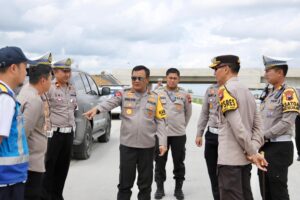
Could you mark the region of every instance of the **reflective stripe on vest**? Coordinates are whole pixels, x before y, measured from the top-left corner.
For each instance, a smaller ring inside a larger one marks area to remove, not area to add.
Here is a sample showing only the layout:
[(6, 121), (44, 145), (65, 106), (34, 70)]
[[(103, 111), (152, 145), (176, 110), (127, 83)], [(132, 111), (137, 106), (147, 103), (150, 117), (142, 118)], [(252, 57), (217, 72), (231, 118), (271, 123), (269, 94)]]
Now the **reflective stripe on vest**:
[(19, 164), (23, 163), (28, 162), (29, 158), (29, 156), (27, 155), (21, 155), (23, 156), (13, 157), (0, 157), (0, 161), (1, 165), (12, 165)]

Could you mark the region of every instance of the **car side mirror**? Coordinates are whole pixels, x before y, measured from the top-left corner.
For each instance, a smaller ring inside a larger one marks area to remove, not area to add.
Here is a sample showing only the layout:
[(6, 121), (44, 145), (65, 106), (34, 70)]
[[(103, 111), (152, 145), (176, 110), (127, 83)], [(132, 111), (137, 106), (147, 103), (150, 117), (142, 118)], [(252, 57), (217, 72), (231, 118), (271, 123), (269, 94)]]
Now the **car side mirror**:
[(108, 87), (103, 87), (101, 91), (101, 95), (109, 95), (110, 93), (110, 88)]

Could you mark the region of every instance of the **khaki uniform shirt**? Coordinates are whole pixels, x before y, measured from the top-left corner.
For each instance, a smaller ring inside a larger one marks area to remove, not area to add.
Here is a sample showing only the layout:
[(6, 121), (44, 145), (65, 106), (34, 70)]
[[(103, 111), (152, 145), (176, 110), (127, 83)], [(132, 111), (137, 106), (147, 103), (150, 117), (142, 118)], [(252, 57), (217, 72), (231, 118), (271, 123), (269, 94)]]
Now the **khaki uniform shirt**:
[(18, 100), (21, 104), (21, 110), (24, 116), (24, 126), (29, 148), (29, 170), (37, 172), (45, 172), (45, 168), (44, 164), (45, 160), (45, 155), (47, 148), (47, 138), (46, 133), (44, 129), (45, 121), (44, 108), (44, 104), (37, 90), (30, 84), (25, 84), (22, 88), (18, 96)]
[(197, 136), (203, 136), (206, 126), (208, 125), (209, 127), (218, 128), (218, 115), (219, 117), (218, 108), (219, 104), (218, 99), (218, 85), (214, 84), (216, 85), (211, 85), (206, 91), (203, 102), (200, 117), (198, 121)]
[(54, 81), (51, 86), (49, 92), (48, 90), (47, 96), (49, 100), (50, 106), (50, 119), (53, 127), (61, 127), (59, 128), (68, 127), (75, 127), (75, 117), (74, 112), (77, 107), (76, 92), (74, 87), (70, 84), (66, 86), (62, 87), (58, 83)]
[(165, 112), (162, 106), (159, 96), (154, 92), (138, 93), (129, 88), (122, 91), (117, 92), (114, 97), (104, 102), (97, 106), (97, 107), (100, 112), (104, 112), (109, 111), (118, 106), (121, 106), (121, 112), (120, 116), (121, 120), (120, 137), (120, 143), (125, 146), (136, 148), (150, 148), (155, 146), (155, 135), (157, 135), (159, 140), (159, 145), (167, 146), (167, 133), (165, 119)]
[(259, 148), (263, 145), (262, 123), (260, 115), (256, 107), (255, 99), (248, 89), (239, 82), (237, 77), (233, 77), (226, 82), (225, 86), (220, 86), (218, 93), (220, 104), (220, 114), (219, 118), (220, 120), (219, 133), (218, 160), (218, 164), (223, 165), (246, 165), (250, 163), (246, 158), (246, 155), (252, 155), (257, 153)]
[(293, 127), (296, 118), (299, 112), (299, 101), (297, 92), (295, 89), (284, 84), (278, 89), (274, 89), (270, 90), (269, 94), (261, 104), (261, 112), (263, 120), (264, 130), (264, 134), (265, 138), (270, 139), (274, 139), (282, 135), (293, 135), (292, 127)]
[(192, 112), (191, 98), (189, 94), (183, 89), (182, 88), (178, 88), (174, 91), (170, 91), (165, 87), (161, 87), (155, 91), (159, 96), (161, 100), (161, 102), (166, 112), (167, 116), (166, 120), (167, 122), (168, 136), (182, 136), (186, 134), (186, 127), (190, 119)]

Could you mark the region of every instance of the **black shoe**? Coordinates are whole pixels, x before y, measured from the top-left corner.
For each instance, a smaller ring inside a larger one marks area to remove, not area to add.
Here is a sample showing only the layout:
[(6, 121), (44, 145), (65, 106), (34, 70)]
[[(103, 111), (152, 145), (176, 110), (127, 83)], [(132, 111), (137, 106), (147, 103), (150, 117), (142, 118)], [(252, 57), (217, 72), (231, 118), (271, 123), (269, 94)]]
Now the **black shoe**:
[(162, 199), (163, 197), (164, 196), (165, 196), (164, 188), (164, 184), (162, 183), (157, 183), (157, 189), (154, 196), (155, 199)]
[(300, 156), (298, 156), (297, 161), (300, 161)]
[(175, 196), (177, 200), (182, 200), (184, 199), (184, 195), (182, 189), (183, 181), (176, 181), (175, 191), (174, 192), (174, 196)]

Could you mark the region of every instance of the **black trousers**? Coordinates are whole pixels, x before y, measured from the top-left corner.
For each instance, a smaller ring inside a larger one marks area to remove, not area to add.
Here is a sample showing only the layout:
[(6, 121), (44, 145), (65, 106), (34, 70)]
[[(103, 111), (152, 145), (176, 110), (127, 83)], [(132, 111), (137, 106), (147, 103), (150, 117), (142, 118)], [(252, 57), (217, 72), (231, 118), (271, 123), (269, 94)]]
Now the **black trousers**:
[(64, 133), (54, 132), (53, 137), (48, 139), (48, 147), (46, 157), (46, 170), (45, 175), (43, 181), (43, 198), (49, 200), (63, 200), (63, 191), (66, 178), (68, 173), (71, 157), (72, 148), (73, 140), (73, 132), (69, 133)]
[(214, 200), (218, 200), (220, 199), (218, 183), (217, 170), (218, 150), (218, 135), (212, 133), (207, 130), (206, 134), (205, 135), (205, 148), (204, 153), (206, 161), (208, 172), (211, 184), (212, 192), (214, 199)]
[(25, 185), (25, 200), (41, 200), (42, 190), (42, 184), (43, 174), (45, 173), (36, 172), (32, 171), (28, 171), (28, 177), (27, 181)]
[(223, 200), (253, 200), (253, 197), (250, 184), (251, 174), (252, 165), (248, 164), (250, 165), (238, 166), (218, 165), (218, 176), (220, 195), (220, 199)]
[(295, 123), (295, 137), (296, 135), (295, 139), (296, 143), (297, 151), (298, 156), (300, 156), (300, 116), (299, 114), (296, 118)]
[(155, 164), (155, 181), (161, 183), (165, 181), (166, 179), (166, 172), (165, 168), (168, 157), (169, 148), (170, 149), (171, 149), (173, 160), (174, 170), (173, 168), (174, 179), (177, 181), (184, 181), (185, 179), (185, 164), (184, 164), (186, 148), (185, 149), (186, 139), (186, 135), (182, 135), (184, 136), (169, 136), (167, 146), (168, 144), (168, 150), (165, 154), (164, 156), (159, 156), (157, 155), (155, 159), (156, 163)]
[(120, 169), (118, 189), (118, 193), (117, 200), (130, 200), (132, 194), (131, 189), (133, 186), (136, 176), (136, 169), (138, 172), (137, 184), (139, 189), (138, 200), (151, 200), (151, 187), (153, 179), (153, 170), (154, 148), (144, 148), (146, 149), (128, 147), (120, 144)]
[(24, 200), (24, 192), (25, 184), (23, 183), (18, 183), (13, 185), (4, 187), (0, 187), (0, 200)]
[(289, 200), (288, 187), (287, 183), (288, 179), (288, 167), (292, 164), (293, 160), (293, 144), (291, 140), (287, 142), (270, 142), (266, 143), (260, 150), (265, 152), (265, 157), (269, 164), (267, 172), (258, 171), (260, 185), (261, 195), (266, 197), (265, 200)]

